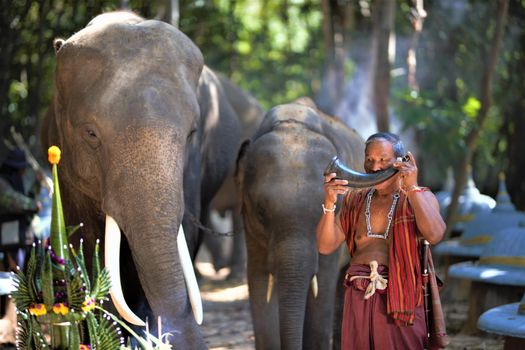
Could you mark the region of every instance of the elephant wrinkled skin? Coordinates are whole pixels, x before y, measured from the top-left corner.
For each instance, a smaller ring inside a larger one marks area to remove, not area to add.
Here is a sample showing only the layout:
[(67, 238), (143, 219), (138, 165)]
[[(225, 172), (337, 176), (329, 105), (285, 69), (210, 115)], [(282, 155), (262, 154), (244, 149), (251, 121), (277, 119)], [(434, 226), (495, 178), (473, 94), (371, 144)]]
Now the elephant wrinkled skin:
[[(245, 143), (240, 151), (236, 178), (242, 202), (242, 213), (245, 227), (248, 265), (247, 273), (256, 344), (257, 349), (328, 349), (331, 345), (336, 287), (339, 271), (339, 251), (330, 255), (319, 255), (316, 243), (316, 227), (322, 214), (321, 205), (323, 201), (323, 170), (335, 154), (349, 166), (358, 170), (362, 169), (364, 149), (363, 139), (354, 131), (335, 118), (319, 112), (310, 99), (301, 99), (292, 103), (278, 106), (269, 111), (250, 144)], [(316, 281), (318, 296), (314, 296)]]
[(203, 65), (202, 54), (189, 38), (172, 26), (159, 21), (143, 19), (131, 13), (119, 12), (99, 15), (88, 26), (65, 41), (56, 41), (57, 59), (53, 102), (42, 127), (42, 144), (45, 149), (54, 143), (64, 151), (61, 166), (61, 187), (67, 224), (85, 223), (81, 232), (88, 255), (104, 231), (104, 219), (107, 214), (115, 219), (124, 235), (121, 256), (121, 270), (127, 272), (122, 282), (127, 303), (141, 319), (162, 317), (163, 332), (170, 332), (175, 349), (202, 349), (207, 347), (192, 314), (178, 253), (176, 235), (183, 221), (190, 254), (194, 254), (199, 243), (198, 230), (191, 222), (204, 211), (234, 162), (240, 139), (239, 123), (226, 99), (218, 78)]

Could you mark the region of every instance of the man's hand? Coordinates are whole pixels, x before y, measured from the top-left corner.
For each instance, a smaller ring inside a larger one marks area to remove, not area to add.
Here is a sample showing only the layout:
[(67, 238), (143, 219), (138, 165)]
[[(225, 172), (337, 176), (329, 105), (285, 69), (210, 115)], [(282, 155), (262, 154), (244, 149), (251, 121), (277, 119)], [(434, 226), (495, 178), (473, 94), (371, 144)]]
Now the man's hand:
[(401, 188), (405, 191), (417, 185), (418, 169), (415, 161), (415, 157), (410, 152), (406, 152), (409, 156), (409, 160), (405, 162), (398, 160), (394, 162), (393, 167), (398, 169)]
[(337, 201), (337, 195), (342, 194), (346, 194), (349, 189), (346, 185), (348, 184), (348, 180), (335, 179), (337, 173), (330, 173), (324, 177), (325, 206), (329, 206), (329, 208), (333, 208), (333, 207)]

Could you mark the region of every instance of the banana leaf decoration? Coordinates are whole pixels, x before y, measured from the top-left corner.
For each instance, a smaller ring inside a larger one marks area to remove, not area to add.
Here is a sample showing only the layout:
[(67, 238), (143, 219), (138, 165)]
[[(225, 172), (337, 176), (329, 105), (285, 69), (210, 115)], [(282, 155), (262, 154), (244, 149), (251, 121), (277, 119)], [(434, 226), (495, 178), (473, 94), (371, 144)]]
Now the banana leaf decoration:
[[(58, 147), (52, 145), (48, 152), (48, 159), (52, 166), (52, 174), (54, 186), (50, 241), (46, 244), (41, 242), (34, 244), (25, 271), (18, 269), (13, 278), (16, 289), (12, 294), (18, 312), (17, 343), (18, 349), (119, 349), (123, 343), (119, 326), (113, 322), (109, 322), (106, 314), (100, 306), (107, 299), (111, 283), (107, 269), (100, 268), (99, 255), (99, 242), (97, 241), (92, 263), (94, 271), (92, 278), (89, 277), (84, 256), (82, 240), (77, 251), (67, 242), (68, 237), (82, 225), (71, 228), (66, 227), (64, 218), (58, 178), (58, 164), (62, 154)], [(48, 338), (44, 336), (46, 329), (49, 333)]]

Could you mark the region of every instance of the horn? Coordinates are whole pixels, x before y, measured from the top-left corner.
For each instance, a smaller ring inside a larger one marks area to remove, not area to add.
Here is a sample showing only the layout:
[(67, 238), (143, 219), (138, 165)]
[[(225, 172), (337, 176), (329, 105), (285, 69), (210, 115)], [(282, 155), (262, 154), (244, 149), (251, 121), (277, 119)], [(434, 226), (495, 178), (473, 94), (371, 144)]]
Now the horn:
[(336, 173), (336, 179), (348, 180), (348, 187), (362, 188), (374, 186), (387, 180), (397, 173), (398, 170), (392, 167), (375, 173), (367, 174), (358, 172), (349, 168), (335, 155), (324, 171), (325, 176), (331, 173)]
[(181, 223), (177, 237), (177, 244), (179, 256), (187, 288), (190, 301), (195, 319), (197, 324), (201, 325), (203, 321), (203, 313), (202, 302), (198, 285), (195, 275), (192, 262), (187, 245), (183, 228)]
[(106, 214), (105, 241), (105, 264), (109, 273), (111, 281), (111, 285), (110, 294), (114, 304), (119, 314), (127, 321), (135, 325), (142, 326), (147, 325), (140, 318), (131, 311), (124, 298), (121, 285), (120, 274), (120, 248), (121, 234), (117, 222), (110, 216)]

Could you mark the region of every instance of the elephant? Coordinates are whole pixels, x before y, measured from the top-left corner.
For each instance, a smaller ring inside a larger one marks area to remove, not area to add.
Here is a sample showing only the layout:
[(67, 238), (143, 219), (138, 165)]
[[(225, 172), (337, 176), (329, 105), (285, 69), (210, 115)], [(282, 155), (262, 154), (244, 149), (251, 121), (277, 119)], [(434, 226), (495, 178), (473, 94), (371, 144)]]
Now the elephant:
[[(41, 143), (45, 151), (51, 144), (62, 148), (63, 158), (60, 164), (60, 178), (65, 217), (68, 224), (82, 222), (85, 226), (69, 240), (73, 243), (83, 237), (87, 260), (92, 254), (97, 240), (102, 241), (107, 263), (120, 254), (120, 263), (106, 265), (113, 279), (111, 295), (116, 308), (126, 320), (140, 325), (147, 316), (151, 320), (162, 318), (162, 332), (171, 334), (171, 343), (178, 349), (206, 349), (207, 345), (192, 314), (192, 305), (198, 310), (199, 296), (187, 291), (186, 283), (190, 284), (193, 267), (186, 265), (186, 255), (195, 256), (201, 237), (196, 225), (233, 165), (240, 142), (240, 125), (217, 76), (204, 65), (201, 52), (189, 38), (173, 26), (156, 20), (146, 20), (130, 12), (112, 12), (99, 15), (84, 28), (66, 40), (55, 40), (56, 61), (55, 80), (52, 102), (41, 127)], [(126, 271), (126, 278), (118, 281), (119, 269)], [(124, 239), (119, 244), (120, 230)], [(150, 329), (155, 334), (155, 323)]]
[(316, 227), (323, 212), (321, 208), (323, 201), (323, 171), (335, 154), (347, 165), (359, 171), (363, 170), (364, 141), (358, 133), (336, 118), (322, 113), (310, 98), (301, 98), (293, 102), (276, 106), (266, 114), (258, 130), (250, 141), (244, 143), (239, 153), (235, 180), (240, 194), (246, 236), (247, 258), (247, 273), (251, 310), (257, 349), (326, 349), (331, 348), (336, 290), (340, 264), (341, 249), (330, 255), (318, 254), (316, 239)]
[[(204, 236), (204, 242), (210, 253), (215, 269), (218, 270), (224, 267), (230, 267), (230, 272), (227, 279), (231, 281), (239, 281), (245, 279), (245, 267), (246, 259), (244, 233), (240, 209), (240, 203), (234, 181), (234, 177), (235, 165), (221, 187), (213, 199), (211, 205), (211, 210), (213, 210), (221, 216), (226, 217), (227, 212), (231, 214), (233, 236), (231, 240), (225, 240), (224, 238), (209, 234)], [(221, 83), (227, 97), (239, 120), (241, 128), (241, 140), (245, 140), (250, 139), (257, 129), (264, 116), (264, 112), (262, 108), (255, 98), (230, 81), (225, 75), (218, 73), (217, 75)], [(213, 227), (213, 222), (210, 218), (208, 225)]]

